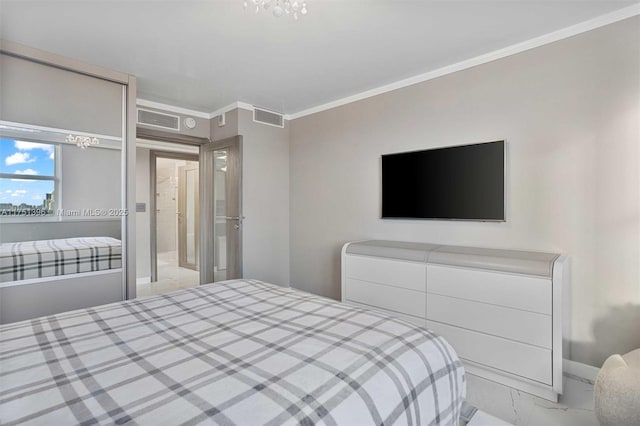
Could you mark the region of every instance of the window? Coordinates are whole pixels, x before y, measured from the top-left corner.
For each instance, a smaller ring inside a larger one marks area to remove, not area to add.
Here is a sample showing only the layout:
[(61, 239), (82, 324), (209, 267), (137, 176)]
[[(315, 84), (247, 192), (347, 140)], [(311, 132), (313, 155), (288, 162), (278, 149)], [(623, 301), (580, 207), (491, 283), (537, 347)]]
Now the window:
[(0, 216), (39, 216), (53, 214), (57, 208), (56, 191), (59, 182), (56, 173), (56, 163), (59, 152), (55, 144), (30, 142), (3, 138), (0, 142)]

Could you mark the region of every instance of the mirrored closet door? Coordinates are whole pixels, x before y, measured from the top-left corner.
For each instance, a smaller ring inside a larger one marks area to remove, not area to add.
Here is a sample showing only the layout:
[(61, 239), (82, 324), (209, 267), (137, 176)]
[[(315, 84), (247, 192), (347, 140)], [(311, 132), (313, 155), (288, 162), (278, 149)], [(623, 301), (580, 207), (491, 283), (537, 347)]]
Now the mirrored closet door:
[(3, 53), (0, 57), (0, 157), (0, 303), (0, 323), (6, 323), (105, 304), (126, 299), (126, 237), (127, 211), (124, 185), (126, 157), (124, 146), (126, 131), (126, 85)]
[(97, 136), (82, 132), (67, 132), (13, 123), (0, 122), (0, 207), (0, 320), (6, 322), (124, 299), (123, 252), (123, 218), (129, 213), (123, 205), (122, 188), (122, 141), (115, 137)]

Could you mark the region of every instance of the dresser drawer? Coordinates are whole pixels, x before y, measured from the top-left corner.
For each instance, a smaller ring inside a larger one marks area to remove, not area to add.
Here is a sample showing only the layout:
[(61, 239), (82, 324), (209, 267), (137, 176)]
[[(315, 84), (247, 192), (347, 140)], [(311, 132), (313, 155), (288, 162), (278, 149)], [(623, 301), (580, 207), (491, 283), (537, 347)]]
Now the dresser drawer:
[(361, 308), (365, 309), (378, 311), (384, 314), (402, 319), (409, 322), (422, 327), (426, 327), (426, 321), (424, 318), (420, 318), (385, 309), (379, 307), (375, 307), (361, 303), (356, 302), (352, 301), (345, 301), (347, 304)]
[(427, 327), (447, 340), (461, 358), (501, 370), (548, 385), (552, 385), (552, 354), (551, 350), (525, 344), (456, 327), (432, 321), (427, 321)]
[(427, 293), (427, 319), (476, 331), (549, 349), (552, 349), (552, 325), (551, 316), (527, 311), (518, 310), (494, 305)]
[(552, 285), (550, 279), (487, 271), (434, 265), (428, 264), (427, 269), (427, 291), (431, 293), (492, 304), (549, 315), (552, 313)]
[(374, 307), (378, 307), (395, 312), (421, 318), (425, 318), (426, 308), (426, 294), (423, 292), (414, 291), (371, 282), (347, 278), (345, 283), (344, 290), (345, 291), (344, 300), (365, 304)]
[(422, 263), (352, 255), (347, 255), (345, 258), (345, 274), (346, 278), (352, 278), (358, 280), (399, 287), (412, 290), (426, 292), (426, 265)]

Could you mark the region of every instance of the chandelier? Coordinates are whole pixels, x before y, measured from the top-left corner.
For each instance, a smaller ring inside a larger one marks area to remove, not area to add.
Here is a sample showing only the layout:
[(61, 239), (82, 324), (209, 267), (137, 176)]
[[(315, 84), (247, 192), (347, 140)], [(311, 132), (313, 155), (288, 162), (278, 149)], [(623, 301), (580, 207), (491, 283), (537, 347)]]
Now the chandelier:
[(244, 0), (245, 11), (248, 7), (250, 2), (254, 5), (256, 14), (260, 12), (260, 9), (267, 11), (271, 8), (273, 16), (280, 18), (279, 17), (286, 15), (292, 16), (295, 21), (302, 15), (303, 16), (308, 13), (306, 0)]
[(99, 144), (99, 139), (94, 137), (75, 135), (70, 134), (66, 137), (66, 141), (70, 143), (74, 143), (83, 150), (90, 146)]

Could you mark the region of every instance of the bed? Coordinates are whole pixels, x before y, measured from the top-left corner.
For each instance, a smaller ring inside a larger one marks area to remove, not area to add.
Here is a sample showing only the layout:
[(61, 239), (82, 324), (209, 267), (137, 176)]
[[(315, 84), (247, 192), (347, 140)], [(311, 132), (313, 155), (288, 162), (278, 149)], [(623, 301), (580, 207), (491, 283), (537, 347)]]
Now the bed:
[(122, 248), (121, 241), (112, 237), (97, 236), (4, 243), (0, 245), (0, 325), (31, 318), (122, 300), (124, 295), (122, 263)]
[(235, 280), (201, 286), (164, 295), (126, 301), (0, 326), (0, 423), (4, 425), (25, 424), (220, 424), (260, 425), (300, 424), (353, 425), (370, 424), (457, 425), (466, 386), (464, 370), (454, 350), (444, 339), (423, 328), (377, 312), (350, 306), (314, 295), (253, 280)]
[(6, 282), (71, 274), (121, 268), (121, 241), (114, 238), (106, 237), (82, 237), (72, 238), (16, 242), (0, 244), (0, 282)]

